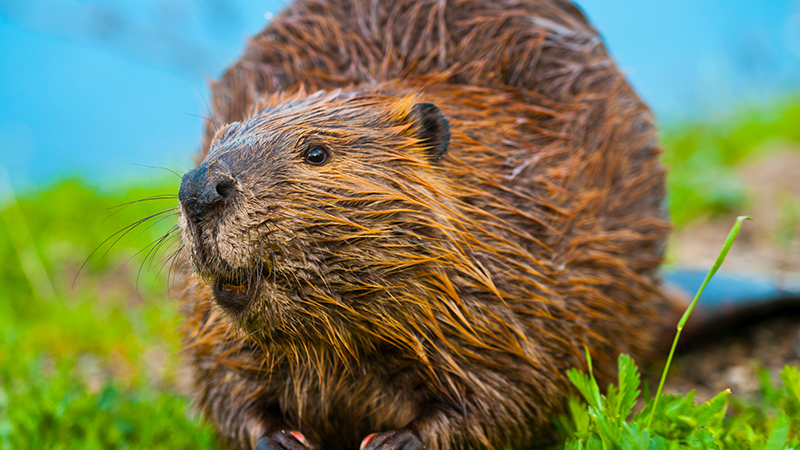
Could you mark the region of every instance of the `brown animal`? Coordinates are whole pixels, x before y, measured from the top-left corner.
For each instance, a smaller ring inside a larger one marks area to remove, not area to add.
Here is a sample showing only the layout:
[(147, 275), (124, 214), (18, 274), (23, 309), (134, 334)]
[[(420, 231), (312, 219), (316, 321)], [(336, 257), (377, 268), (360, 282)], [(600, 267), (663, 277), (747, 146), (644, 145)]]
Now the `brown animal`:
[(643, 359), (650, 350), (662, 296), (657, 272), (669, 228), (664, 211), (664, 175), (651, 115), (613, 64), (596, 33), (573, 3), (559, 0), (299, 0), (277, 16), (265, 30), (250, 41), (244, 55), (213, 87), (213, 122), (209, 124), (199, 166), (185, 175), (180, 189), (182, 241), (194, 274), (188, 276), (184, 296), (188, 314), (185, 335), (199, 405), (229, 447), (268, 449), (392, 449), (522, 448), (548, 441), (552, 416), (561, 411), (568, 388), (565, 371), (584, 364), (583, 345), (591, 349), (598, 377), (607, 380), (621, 351)]

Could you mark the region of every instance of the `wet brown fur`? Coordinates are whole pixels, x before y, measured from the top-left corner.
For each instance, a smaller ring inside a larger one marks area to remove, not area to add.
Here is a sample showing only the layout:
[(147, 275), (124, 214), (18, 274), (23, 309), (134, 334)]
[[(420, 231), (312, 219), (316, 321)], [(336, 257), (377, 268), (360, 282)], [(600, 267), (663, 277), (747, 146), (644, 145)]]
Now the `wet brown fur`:
[[(236, 175), (237, 201), (197, 227), (181, 219), (186, 255), (197, 273), (188, 277), (184, 295), (188, 316), (185, 331), (199, 405), (230, 447), (251, 448), (261, 436), (281, 428), (301, 431), (316, 449), (353, 449), (368, 434), (411, 426), (429, 449), (526, 447), (546, 440), (553, 415), (561, 410), (568, 388), (565, 370), (584, 364), (583, 345), (590, 347), (599, 378), (607, 380), (621, 351), (642, 359), (649, 354), (662, 295), (657, 274), (668, 229), (664, 209), (664, 176), (651, 116), (617, 70), (598, 37), (575, 6), (562, 0), (452, 0), (342, 0), (294, 2), (249, 43), (244, 55), (213, 87), (213, 122), (208, 125), (201, 159), (227, 158)], [(419, 102), (435, 103), (450, 123), (450, 147), (443, 158), (433, 157), (422, 144), (410, 111)], [(215, 303), (209, 280), (222, 275), (249, 277), (260, 288), (255, 300), (243, 311), (224, 310)], [(330, 148), (330, 161), (319, 168), (302, 162), (303, 151), (313, 144)]]

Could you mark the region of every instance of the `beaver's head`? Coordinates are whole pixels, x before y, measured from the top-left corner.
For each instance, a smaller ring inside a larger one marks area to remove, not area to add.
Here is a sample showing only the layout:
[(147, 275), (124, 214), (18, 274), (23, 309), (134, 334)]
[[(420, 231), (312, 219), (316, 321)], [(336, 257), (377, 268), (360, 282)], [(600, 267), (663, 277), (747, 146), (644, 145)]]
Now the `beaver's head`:
[(206, 159), (183, 177), (180, 189), (182, 239), (195, 271), (212, 285), (215, 301), (237, 325), (252, 333), (264, 332), (267, 339), (280, 340), (282, 335), (309, 338), (308, 333), (317, 332), (320, 339), (331, 339), (345, 327), (364, 321), (385, 320), (373, 301), (376, 294), (401, 285), (413, 284), (421, 269), (435, 257), (435, 231), (448, 201), (442, 192), (447, 180), (441, 167), (450, 137), (448, 122), (436, 105), (418, 102), (413, 96), (395, 97), (377, 94), (344, 94), (338, 92), (263, 101), (246, 121), (229, 124), (217, 132)]

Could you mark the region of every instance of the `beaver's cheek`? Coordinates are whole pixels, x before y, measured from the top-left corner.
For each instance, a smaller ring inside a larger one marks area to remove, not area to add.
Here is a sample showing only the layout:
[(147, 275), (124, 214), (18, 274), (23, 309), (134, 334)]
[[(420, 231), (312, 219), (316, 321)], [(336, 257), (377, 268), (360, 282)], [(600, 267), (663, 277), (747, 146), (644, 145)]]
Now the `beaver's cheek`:
[(248, 270), (260, 264), (259, 250), (263, 245), (260, 240), (260, 234), (256, 231), (252, 231), (251, 224), (238, 219), (234, 216), (229, 216), (217, 224), (216, 229), (207, 233), (209, 240), (204, 243), (210, 251), (215, 253), (224, 266), (236, 270)]

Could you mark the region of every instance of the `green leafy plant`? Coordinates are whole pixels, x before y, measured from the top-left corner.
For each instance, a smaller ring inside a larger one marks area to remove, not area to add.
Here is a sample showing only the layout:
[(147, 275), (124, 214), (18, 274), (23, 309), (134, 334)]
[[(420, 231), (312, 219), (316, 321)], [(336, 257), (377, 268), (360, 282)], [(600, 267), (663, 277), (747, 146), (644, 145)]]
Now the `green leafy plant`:
[[(591, 357), (586, 348), (588, 374), (572, 368), (567, 375), (583, 399), (571, 394), (568, 403), (568, 415), (557, 419), (557, 427), (567, 450), (622, 449), (749, 449), (772, 450), (800, 448), (798, 433), (800, 429), (800, 374), (797, 367), (786, 366), (781, 373), (783, 384), (781, 389), (773, 389), (768, 374), (761, 376), (762, 388), (767, 404), (757, 408), (736, 402), (742, 414), (726, 418), (730, 393), (726, 391), (699, 405), (695, 405), (694, 391), (681, 395), (663, 394), (662, 389), (682, 330), (708, 282), (722, 264), (746, 217), (742, 216), (737, 219), (714, 265), (678, 324), (676, 334), (655, 396), (644, 395), (642, 409), (634, 414), (634, 406), (641, 397), (639, 372), (631, 358), (621, 354), (618, 361), (618, 383), (609, 386), (604, 397), (593, 375)], [(774, 419), (765, 412), (769, 409), (779, 411)]]
[[(555, 424), (564, 442), (561, 447), (567, 450), (634, 449), (740, 449), (766, 450), (799, 449), (800, 411), (797, 393), (800, 388), (800, 374), (795, 366), (786, 366), (781, 373), (783, 385), (776, 389), (770, 385), (773, 395), (767, 404), (756, 406), (739, 404), (737, 414), (725, 416), (730, 406), (729, 392), (723, 392), (706, 402), (695, 405), (694, 390), (684, 395), (662, 394), (658, 402), (646, 396), (642, 399), (640, 388), (640, 375), (632, 359), (626, 355), (620, 355), (618, 362), (618, 380), (616, 385), (610, 385), (603, 396), (591, 372), (591, 364), (588, 375), (573, 368), (567, 374), (581, 396), (571, 394), (568, 404), (568, 414), (559, 418)], [(640, 411), (634, 412), (637, 400), (643, 400), (644, 406)], [(763, 413), (770, 409), (779, 411), (773, 418)]]

